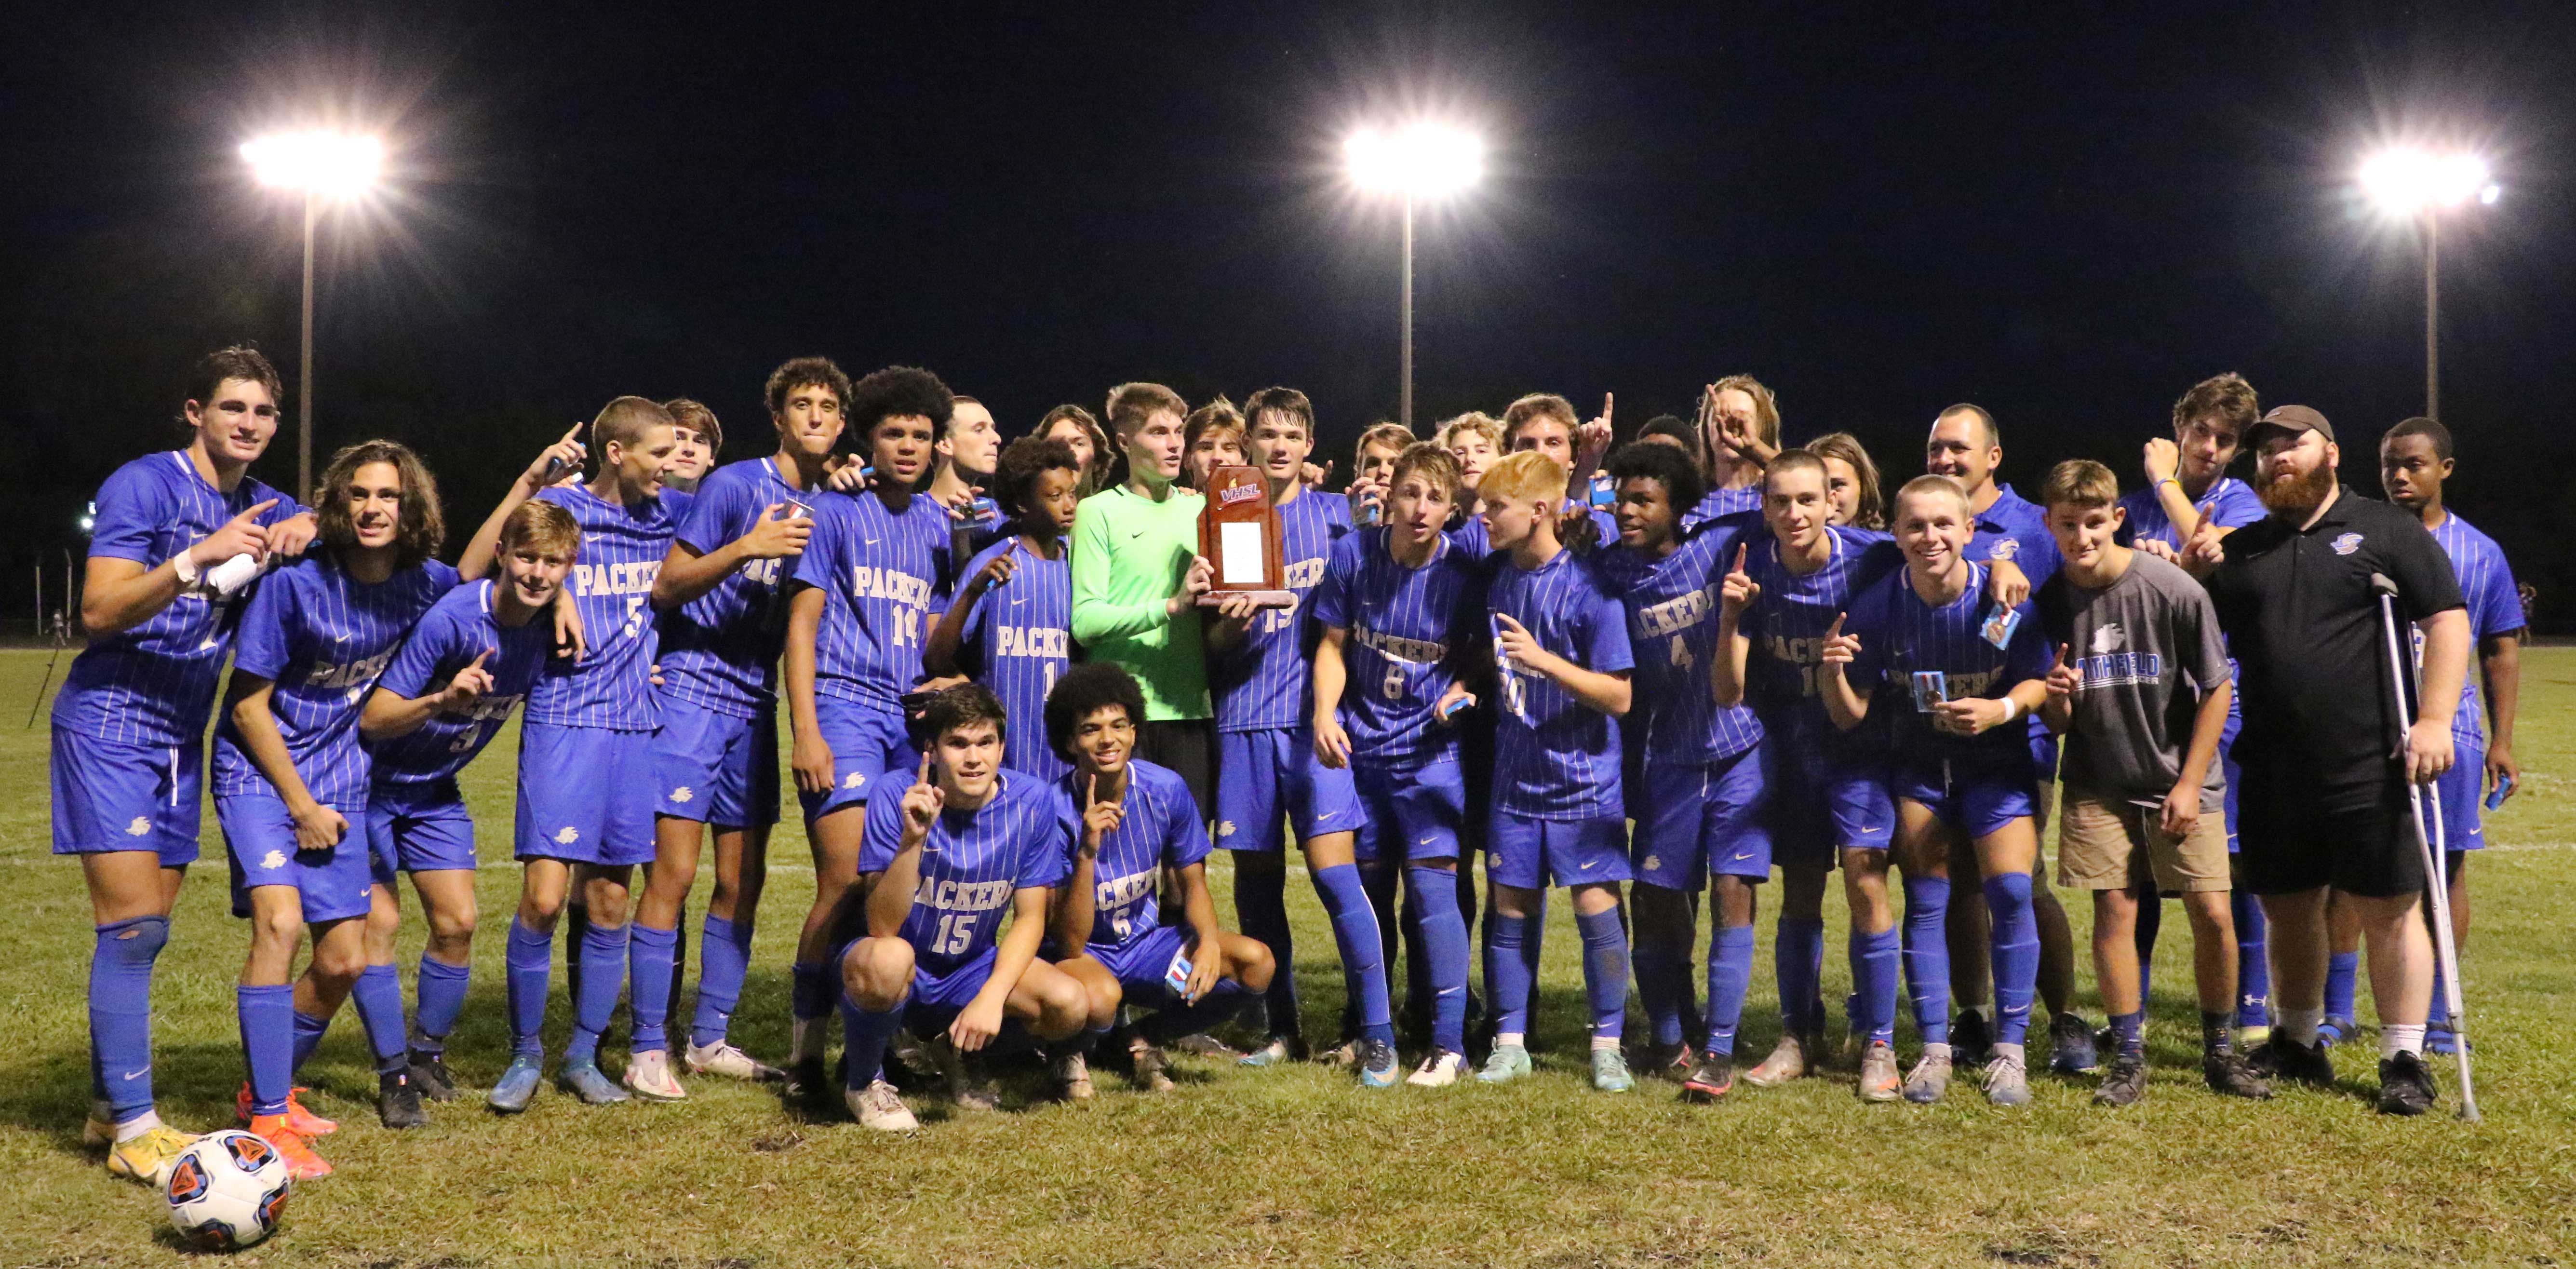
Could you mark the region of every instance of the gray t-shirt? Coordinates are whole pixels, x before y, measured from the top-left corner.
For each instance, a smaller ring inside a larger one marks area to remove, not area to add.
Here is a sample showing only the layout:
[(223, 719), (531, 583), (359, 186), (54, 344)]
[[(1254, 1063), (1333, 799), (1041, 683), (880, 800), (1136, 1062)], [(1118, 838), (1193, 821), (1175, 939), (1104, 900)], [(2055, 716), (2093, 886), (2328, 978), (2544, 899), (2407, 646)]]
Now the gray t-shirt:
[[(2082, 588), (2061, 572), (2040, 588), (2037, 605), (2051, 648), (2069, 645), (2068, 660), (2082, 672), (2069, 731), (2065, 734), (2062, 778), (2065, 784), (2144, 806), (2160, 806), (2181, 772), (2199, 702), (2232, 674), (2213, 604), (2202, 585), (2176, 566), (2138, 551), (2121, 577), (2103, 589)], [(2202, 813), (2221, 813), (2224, 800), (2224, 763), (2213, 759), (2204, 786)]]

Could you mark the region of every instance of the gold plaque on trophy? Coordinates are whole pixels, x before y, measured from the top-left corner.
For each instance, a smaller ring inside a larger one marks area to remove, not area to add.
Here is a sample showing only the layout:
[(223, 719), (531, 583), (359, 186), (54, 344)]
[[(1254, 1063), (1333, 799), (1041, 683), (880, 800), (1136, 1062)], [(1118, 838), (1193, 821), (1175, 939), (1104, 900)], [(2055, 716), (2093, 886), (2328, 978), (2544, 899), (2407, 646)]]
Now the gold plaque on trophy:
[(1224, 595), (1250, 593), (1265, 608), (1294, 607), (1297, 596), (1285, 588), (1280, 519), (1268, 496), (1267, 481), (1256, 468), (1229, 464), (1211, 470), (1199, 524), (1200, 554), (1211, 562), (1215, 574), (1212, 589), (1197, 601), (1202, 606), (1214, 606)]

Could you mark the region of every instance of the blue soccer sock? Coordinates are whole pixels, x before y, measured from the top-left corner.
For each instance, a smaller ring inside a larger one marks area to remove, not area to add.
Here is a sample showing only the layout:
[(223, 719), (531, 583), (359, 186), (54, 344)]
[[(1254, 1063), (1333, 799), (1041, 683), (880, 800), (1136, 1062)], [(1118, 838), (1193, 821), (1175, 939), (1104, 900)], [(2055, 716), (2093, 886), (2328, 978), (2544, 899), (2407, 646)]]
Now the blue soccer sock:
[[(2330, 954), (2324, 993), (2324, 1012), (2327, 1017), (2347, 1020), (2355, 1018), (2357, 984), (2360, 953), (2356, 951)], [(2240, 964), (2240, 979), (2243, 972)]]
[(1946, 878), (1906, 876), (1903, 882), (1906, 903), (1902, 921), (1902, 954), (1906, 986), (1922, 1042), (1929, 1044), (1949, 1042), (1950, 968), (1945, 929), (1950, 883)]
[(96, 925), (88, 998), (93, 1088), (110, 1107), (112, 1120), (121, 1123), (154, 1111), (150, 996), (154, 964), (168, 937), (169, 923), (166, 917), (150, 916)]
[(1902, 950), (1900, 930), (1893, 928), (1876, 933), (1851, 932), (1848, 942), (1855, 985), (1853, 1022), (1868, 1042), (1893, 1043)]
[(290, 1074), (299, 1073), (326, 1034), (334, 1015), (313, 1016), (294, 1009), (292, 1021), (292, 1046)]
[(509, 933), (505, 959), (514, 1056), (541, 1057), (541, 1031), (549, 995), (552, 948), (551, 936), (532, 930), (514, 917)]
[(595, 1063), (600, 1038), (612, 1019), (626, 970), (629, 926), (604, 927), (594, 923), (583, 930), (579, 988), (575, 1012), (575, 1027), (564, 1054), (566, 1063)]
[(2034, 883), (2029, 873), (2017, 872), (1988, 876), (1981, 886), (1991, 915), (1989, 952), (1996, 1007), (1996, 1044), (2023, 1044), (2028, 1029), (2035, 992), (2040, 946), (2032, 896)]
[(1434, 1047), (1464, 1053), (1464, 1025), (1469, 967), (1469, 945), (1466, 925), (1456, 895), (1459, 880), (1455, 872), (1435, 867), (1410, 866), (1405, 876), (1414, 912), (1428, 987), (1432, 994), (1432, 1040)]
[(2136, 892), (2136, 912), (2133, 940), (2139, 967), (2139, 1000), (2143, 1003), (2151, 1001), (2152, 960), (2160, 929), (2164, 901), (2151, 886)]
[(1623, 1033), (1630, 974), (1628, 938), (1618, 908), (1590, 915), (1577, 914), (1577, 925), (1584, 947), (1584, 975), (1594, 1043), (1620, 1039)]
[(1359, 1002), (1358, 1019), (1363, 1037), (1391, 1044), (1394, 1040), (1383, 960), (1381, 934), (1356, 866), (1347, 864), (1311, 870), (1315, 888), (1333, 924), (1336, 942), (1343, 961), (1347, 998)]
[(889, 1042), (902, 1025), (906, 1009), (901, 1005), (880, 1014), (863, 1009), (844, 992), (839, 994), (838, 1005), (843, 1018), (845, 1046), (845, 1087), (853, 1091), (864, 1090), (877, 1078)]
[(285, 1114), (292, 1087), (295, 1059), (297, 1021), (291, 984), (257, 986), (241, 985), (236, 987), (238, 1026), (248, 1069), (253, 1115)]
[(369, 1038), (379, 1075), (403, 1069), (407, 1064), (406, 1031), (400, 982), (395, 965), (388, 963), (366, 965), (352, 991), (352, 997)]
[(1738, 927), (1721, 926), (1712, 931), (1707, 974), (1708, 997), (1704, 1013), (1708, 1034), (1703, 1048), (1710, 1054), (1732, 1055), (1752, 972), (1756, 941), (1754, 926)]
[(666, 1031), (679, 939), (678, 929), (656, 929), (631, 921), (628, 949), (628, 974), (631, 985), (632, 1052), (667, 1051), (669, 1046)]
[(1687, 944), (1678, 945), (1659, 939), (1636, 939), (1631, 952), (1639, 1000), (1648, 1021), (1653, 1042), (1662, 1046), (1680, 1045), (1684, 1040), (1683, 1003), (1690, 959)]
[(1243, 935), (1260, 942), (1272, 952), (1276, 971), (1264, 997), (1268, 1031), (1272, 1036), (1295, 1037), (1301, 1034), (1292, 934), (1285, 907), (1283, 875), (1262, 868), (1236, 869), (1233, 891)]
[(2271, 984), (2268, 960), (2268, 921), (2258, 897), (2240, 889), (2230, 894), (2239, 950), (2237, 1025), (2244, 1027), (2267, 1026), (2271, 1021)]
[(1781, 918), (1775, 936), (1775, 968), (1784, 1024), (1799, 1033), (1816, 1034), (1823, 1032), (1826, 1025), (1825, 1007), (1821, 997), (1821, 977), (1825, 948), (1825, 926), (1821, 918)]
[(737, 1007), (747, 975), (754, 924), (707, 915), (703, 922), (701, 934), (701, 968), (690, 1042), (701, 1048), (715, 1045), (727, 1039), (730, 1017)]
[(1506, 915), (1497, 907), (1487, 912), (1484, 925), (1487, 936), (1486, 984), (1497, 1019), (1497, 1034), (1504, 1036), (1526, 1035), (1537, 966), (1543, 940), (1543, 926), (1531, 917)]
[(2143, 1011), (2110, 1015), (2108, 1021), (2117, 1054), (2122, 1056), (2143, 1057)]
[(425, 1053), (443, 1054), (445, 1040), (460, 1016), (466, 1000), (470, 983), (470, 966), (450, 965), (425, 953), (418, 964), (413, 1047)]

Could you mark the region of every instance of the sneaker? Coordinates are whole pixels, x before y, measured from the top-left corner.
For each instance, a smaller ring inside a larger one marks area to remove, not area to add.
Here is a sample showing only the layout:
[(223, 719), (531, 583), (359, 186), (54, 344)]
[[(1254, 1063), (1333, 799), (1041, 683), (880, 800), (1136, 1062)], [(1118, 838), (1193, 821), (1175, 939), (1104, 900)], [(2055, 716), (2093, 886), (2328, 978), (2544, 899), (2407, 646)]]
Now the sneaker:
[(1435, 1049), (1406, 1079), (1407, 1084), (1419, 1087), (1448, 1087), (1457, 1083), (1467, 1072), (1466, 1058), (1455, 1050)]
[(898, 1064), (925, 1075), (935, 1075), (942, 1072), (934, 1052), (907, 1028), (898, 1030), (888, 1046), (888, 1053)]
[(2114, 1058), (2103, 1081), (2094, 1091), (2094, 1104), (2111, 1107), (2132, 1106), (2146, 1094), (2147, 1069), (2141, 1055), (2122, 1053)]
[(2271, 1097), (2271, 1086), (2254, 1072), (2246, 1061), (2237, 1051), (2205, 1054), (2203, 1066), (2205, 1080), (2212, 1091), (2220, 1094), (2258, 1100)]
[[(2327, 1017), (2319, 1025), (2316, 1033), (2320, 1042), (2329, 1047), (2339, 1044), (2358, 1035), (2360, 1030), (2355, 1020), (2348, 1017)], [(2251, 1052), (2255, 1046), (2247, 1046), (2239, 1043), (2238, 1052)]]
[(1684, 1095), (1687, 1100), (1700, 1103), (1713, 1103), (1725, 1097), (1734, 1087), (1736, 1077), (1730, 1055), (1704, 1052), (1699, 1057), (1684, 1081)]
[(1992, 1060), (1993, 1030), (1981, 1010), (1962, 1010), (1951, 1025), (1949, 1042), (1952, 1062), (1955, 1067), (1971, 1071), (1980, 1069)]
[(1525, 1047), (1520, 1045), (1498, 1045), (1491, 1050), (1486, 1062), (1476, 1077), (1480, 1083), (1499, 1084), (1530, 1075), (1532, 1071), (1531, 1059)]
[(825, 1113), (838, 1092), (844, 1091), (831, 1080), (823, 1058), (818, 1055), (791, 1062), (782, 1085), (783, 1100), (792, 1108), (810, 1116), (819, 1116)]
[(628, 1101), (628, 1094), (599, 1070), (594, 1060), (584, 1060), (577, 1062), (567, 1061), (558, 1071), (558, 1084), (588, 1105), (608, 1105)]
[(1074, 1051), (1055, 1058), (1050, 1065), (1050, 1071), (1063, 1099), (1085, 1102), (1093, 1098), (1096, 1091), (1087, 1068), (1087, 1060), (1083, 1054)]
[(2381, 1060), (2379, 1067), (2381, 1090), (2376, 1107), (2381, 1113), (2406, 1116), (2420, 1115), (2431, 1109), (2438, 1097), (2438, 1090), (2432, 1073), (2418, 1054), (2402, 1052)]
[(692, 1042), (685, 1051), (684, 1062), (692, 1074), (708, 1075), (759, 1083), (779, 1082), (785, 1080), (785, 1073), (779, 1069), (759, 1062), (731, 1042), (721, 1040), (712, 1045), (702, 1047)]
[[(2033, 1097), (2028, 1085), (2025, 1058), (1999, 1051), (1984, 1072), (1984, 1090), (1990, 1104), (2005, 1107), (2027, 1106)], [(2089, 1048), (2090, 1033), (2088, 1028), (2085, 1033)]]
[(623, 1083), (636, 1096), (648, 1101), (673, 1102), (686, 1100), (688, 1094), (672, 1074), (669, 1052), (660, 1048), (634, 1051), (623, 1074)]
[(851, 1114), (861, 1126), (879, 1131), (908, 1133), (917, 1130), (918, 1122), (892, 1085), (881, 1079), (872, 1081), (865, 1089), (845, 1091), (845, 1100)]
[(1633, 1090), (1635, 1081), (1622, 1052), (1615, 1047), (1593, 1049), (1591, 1060), (1593, 1086), (1598, 1091), (1608, 1093), (1623, 1093)]
[[(302, 1086), (291, 1087), (284, 1118), (289, 1129), (301, 1137), (310, 1138), (327, 1135), (336, 1131), (337, 1123), (312, 1113), (301, 1104), (300, 1094), (310, 1089)], [(236, 1107), (240, 1122), (246, 1125), (250, 1122), (252, 1101), (249, 1084), (245, 1082), (237, 1094)]]
[(1353, 1038), (1314, 1055), (1314, 1061), (1332, 1068), (1341, 1069), (1360, 1065), (1360, 1041)]
[(2314, 1045), (2297, 1044), (2276, 1033), (2270, 1041), (2250, 1054), (2247, 1060), (2254, 1075), (2275, 1079), (2284, 1079), (2320, 1087), (2331, 1086), (2334, 1081), (2332, 1064), (2322, 1041)]
[(1810, 1065), (1809, 1052), (1822, 1053), (1821, 1037), (1802, 1037), (1793, 1033), (1784, 1033), (1770, 1054), (1747, 1073), (1745, 1079), (1754, 1086), (1764, 1088), (1777, 1087), (1804, 1076)]
[(1918, 1104), (1929, 1104), (1938, 1101), (1946, 1091), (1952, 1075), (1954, 1059), (1945, 1053), (1937, 1055), (1927, 1052), (1905, 1079), (1902, 1095), (1906, 1101)]
[(113, 1143), (113, 1125), (108, 1125), (111, 1144), (106, 1159), (107, 1170), (113, 1175), (128, 1177), (156, 1187), (164, 1186), (179, 1155), (194, 1141), (194, 1137), (163, 1125), (154, 1127), (123, 1143)]
[(1131, 1080), (1142, 1090), (1157, 1093), (1172, 1092), (1176, 1085), (1168, 1076), (1168, 1061), (1162, 1050), (1139, 1036), (1130, 1042)]
[(515, 1054), (509, 1065), (493, 1086), (487, 1098), (487, 1104), (492, 1110), (502, 1113), (524, 1112), (541, 1082), (542, 1072), (541, 1059), (533, 1055)]
[(420, 1092), (409, 1078), (408, 1063), (401, 1068), (379, 1074), (378, 1110), (381, 1124), (388, 1129), (405, 1129), (425, 1126), (428, 1122), (422, 1107)]
[(458, 1097), (458, 1087), (443, 1058), (443, 1052), (431, 1052), (412, 1050), (408, 1057), (411, 1081), (422, 1097), (439, 1102), (451, 1102)]
[(1239, 1061), (1247, 1055), (1209, 1034), (1201, 1032), (1184, 1036), (1172, 1041), (1168, 1047), (1175, 1051), (1197, 1057), (1220, 1061)]
[(2061, 1074), (2079, 1074), (2099, 1069), (2102, 1064), (2093, 1029), (2079, 1016), (2069, 1013), (2053, 1015), (2050, 1024), (2052, 1048), (2048, 1069)]
[(998, 1096), (991, 1084), (983, 1079), (969, 1056), (943, 1034), (930, 1044), (929, 1053), (946, 1081), (952, 1099), (961, 1110), (978, 1112), (998, 1110)]
[(1238, 1060), (1239, 1065), (1249, 1067), (1266, 1067), (1291, 1063), (1294, 1059), (1292, 1047), (1287, 1038), (1273, 1035), (1263, 1046), (1241, 1056)]
[(291, 1179), (299, 1181), (328, 1176), (333, 1172), (332, 1166), (316, 1154), (305, 1137), (291, 1129), (289, 1114), (254, 1116), (248, 1129), (273, 1147), (286, 1164)]
[(1902, 1096), (1903, 1085), (1892, 1046), (1885, 1042), (1870, 1042), (1860, 1057), (1857, 1094), (1862, 1100), (1876, 1102), (1894, 1102)]
[(1391, 1089), (1400, 1082), (1402, 1074), (1396, 1049), (1390, 1042), (1365, 1038), (1358, 1042), (1356, 1056), (1361, 1087), (1372, 1089)]

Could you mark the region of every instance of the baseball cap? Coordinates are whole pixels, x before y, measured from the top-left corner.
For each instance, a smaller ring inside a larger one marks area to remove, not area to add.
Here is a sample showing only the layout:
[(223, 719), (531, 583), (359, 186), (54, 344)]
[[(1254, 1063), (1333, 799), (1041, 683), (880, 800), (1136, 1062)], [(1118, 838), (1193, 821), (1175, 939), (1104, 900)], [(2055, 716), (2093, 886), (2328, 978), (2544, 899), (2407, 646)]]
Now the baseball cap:
[(2337, 440), (2330, 422), (2319, 412), (2303, 405), (2286, 405), (2273, 408), (2247, 431), (2243, 443), (2249, 447), (2258, 446), (2271, 429), (2293, 434), (2305, 431), (2315, 431), (2331, 444)]

